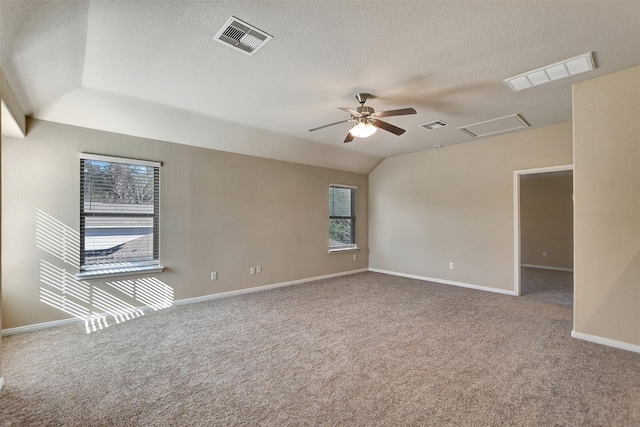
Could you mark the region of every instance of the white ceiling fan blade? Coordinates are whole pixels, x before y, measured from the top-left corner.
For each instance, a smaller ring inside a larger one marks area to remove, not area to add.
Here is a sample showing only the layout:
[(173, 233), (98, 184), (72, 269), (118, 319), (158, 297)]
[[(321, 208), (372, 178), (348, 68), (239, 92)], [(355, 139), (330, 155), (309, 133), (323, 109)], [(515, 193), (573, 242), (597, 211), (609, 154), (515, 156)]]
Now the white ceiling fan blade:
[(348, 120), (344, 120), (337, 122), (329, 124), (314, 128), (309, 130), (309, 132), (315, 131), (321, 129), (339, 124), (353, 121), (353, 119), (346, 119)]

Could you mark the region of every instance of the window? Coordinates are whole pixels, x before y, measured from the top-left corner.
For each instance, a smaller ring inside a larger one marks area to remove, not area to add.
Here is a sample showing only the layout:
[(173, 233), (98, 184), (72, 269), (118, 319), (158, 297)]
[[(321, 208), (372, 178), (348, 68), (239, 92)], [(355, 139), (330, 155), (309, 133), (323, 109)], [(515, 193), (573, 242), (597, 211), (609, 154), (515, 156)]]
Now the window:
[(81, 154), (80, 165), (80, 272), (77, 277), (97, 277), (162, 271), (159, 260), (159, 163), (85, 154)]
[(357, 188), (353, 187), (336, 185), (330, 185), (329, 200), (329, 251), (356, 249), (356, 220), (355, 216), (356, 210), (356, 196)]

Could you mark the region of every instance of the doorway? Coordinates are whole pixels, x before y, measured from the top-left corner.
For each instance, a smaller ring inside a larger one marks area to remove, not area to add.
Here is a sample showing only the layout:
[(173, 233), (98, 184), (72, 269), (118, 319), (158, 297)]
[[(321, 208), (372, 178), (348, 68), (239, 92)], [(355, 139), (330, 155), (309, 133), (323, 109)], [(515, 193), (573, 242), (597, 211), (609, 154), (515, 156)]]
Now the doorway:
[[(566, 276), (573, 268), (573, 239), (572, 235), (573, 211), (573, 165), (561, 165), (557, 166), (514, 171), (514, 294), (518, 296), (522, 295), (522, 273), (524, 268), (530, 283), (541, 283), (554, 274), (561, 276), (564, 271), (564, 281), (570, 280), (572, 286), (572, 275)], [(555, 200), (547, 200), (540, 204), (534, 200), (531, 192), (545, 192), (545, 187), (553, 189), (553, 193), (558, 193), (557, 184), (564, 182), (563, 186), (569, 185), (563, 197), (572, 197), (562, 203), (571, 211), (562, 215), (569, 216), (568, 222), (558, 218), (552, 211), (560, 209)], [(549, 187), (550, 182), (554, 182), (553, 186)], [(555, 177), (559, 181), (551, 181)]]

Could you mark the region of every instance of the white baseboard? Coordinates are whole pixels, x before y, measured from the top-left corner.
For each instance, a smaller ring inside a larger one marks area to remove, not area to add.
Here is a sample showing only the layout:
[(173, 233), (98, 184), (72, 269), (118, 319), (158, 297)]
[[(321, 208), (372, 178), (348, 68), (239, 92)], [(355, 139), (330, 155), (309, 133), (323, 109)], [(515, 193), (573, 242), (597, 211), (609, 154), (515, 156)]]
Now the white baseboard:
[(197, 297), (178, 300), (174, 301), (173, 305), (180, 305), (189, 304), (206, 301), (224, 298), (232, 296), (262, 291), (299, 284), (353, 274), (370, 271), (366, 268), (364, 269), (355, 270), (308, 278), (274, 284), (248, 288), (213, 294)]
[(379, 269), (369, 268), (369, 271), (403, 277), (443, 284), (485, 291), (509, 295), (515, 296), (515, 292), (512, 290), (507, 290), (477, 285), (470, 284), (466, 283), (434, 278), (390, 271), (384, 270)]
[[(369, 271), (369, 269), (366, 268), (355, 270), (302, 279), (274, 284), (242, 289), (231, 291), (197, 297), (178, 300), (173, 301), (173, 305), (182, 305), (211, 300), (249, 293), (262, 291), (266, 290), (326, 279)], [(6, 336), (35, 331), (56, 327), (65, 326), (71, 324), (84, 323), (84, 320), (77, 318), (69, 318), (60, 320), (4, 329), (0, 332), (2, 336)], [(151, 306), (137, 307), (145, 313), (152, 310)]]
[(537, 265), (527, 264), (522, 264), (519, 266), (523, 267), (541, 269), (551, 270), (558, 271), (573, 272), (573, 269), (571, 268), (556, 267), (550, 266)]
[(606, 338), (589, 334), (578, 332), (577, 333), (574, 329), (571, 333), (571, 337), (591, 342), (608, 346), (638, 353), (640, 353), (640, 345), (637, 345)]
[(4, 383), (4, 377), (0, 377), (0, 391), (2, 390)]
[(75, 318), (68, 318), (70, 319), (65, 319), (54, 321), (40, 323), (5, 329), (3, 329), (1, 335), (6, 336), (36, 331), (49, 328), (65, 326), (71, 324), (84, 323), (83, 319)]

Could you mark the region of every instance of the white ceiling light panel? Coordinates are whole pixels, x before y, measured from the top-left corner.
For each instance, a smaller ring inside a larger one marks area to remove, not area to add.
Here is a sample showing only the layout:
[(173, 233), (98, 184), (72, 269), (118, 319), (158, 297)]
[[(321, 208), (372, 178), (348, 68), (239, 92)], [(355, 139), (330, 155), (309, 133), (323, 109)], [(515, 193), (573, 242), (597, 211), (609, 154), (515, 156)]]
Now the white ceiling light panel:
[(545, 70), (551, 81), (554, 81), (562, 78), (569, 77), (570, 75), (567, 68), (563, 63), (559, 65), (549, 67)]
[(537, 86), (585, 72), (590, 71), (595, 69), (592, 52), (585, 54), (543, 67), (520, 74), (503, 80), (513, 91), (517, 91)]

